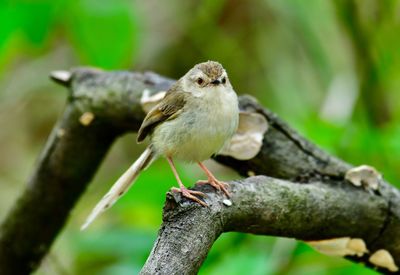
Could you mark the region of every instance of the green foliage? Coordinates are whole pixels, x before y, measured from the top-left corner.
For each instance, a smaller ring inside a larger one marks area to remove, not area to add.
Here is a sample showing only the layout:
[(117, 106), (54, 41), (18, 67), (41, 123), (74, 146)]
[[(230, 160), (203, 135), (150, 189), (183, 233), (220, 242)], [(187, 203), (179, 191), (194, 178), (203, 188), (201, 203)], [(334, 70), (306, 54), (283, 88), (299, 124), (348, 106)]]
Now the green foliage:
[[(250, 93), (289, 122), (304, 135), (330, 152), (354, 164), (370, 164), (382, 171), (388, 180), (400, 187), (400, 107), (400, 61), (398, 19), (399, 1), (364, 1), (346, 0), (324, 1), (319, 0), (183, 1), (75, 0), (1, 0), (0, 5), (0, 148), (2, 155), (0, 159), (0, 218), (4, 216), (24, 184), (65, 99), (62, 89), (49, 82), (46, 75), (51, 70), (87, 65), (110, 69), (147, 69), (178, 78), (197, 62), (210, 59), (220, 61), (228, 71), (234, 87), (240, 93)], [(70, 223), (57, 242), (48, 260), (44, 262), (37, 274), (54, 274), (51, 270), (66, 270), (68, 274), (133, 274), (139, 271), (152, 247), (161, 221), (161, 211), (167, 190), (176, 183), (165, 161), (157, 161), (143, 174), (130, 192), (87, 231), (79, 233), (78, 228), (90, 210), (107, 189), (141, 151), (129, 134), (120, 140), (109, 154), (90, 188), (73, 213)], [(228, 233), (221, 236), (213, 247), (199, 274), (365, 274), (373, 272), (342, 259), (320, 255), (303, 243), (285, 239)], [(179, 170), (185, 183), (189, 186), (204, 175), (195, 166), (179, 164)], [(216, 167), (212, 167), (221, 178), (238, 177)]]
[(126, 67), (132, 63), (137, 51), (139, 28), (134, 3), (128, 0), (106, 1), (83, 0), (77, 1), (55, 0), (56, 1), (44, 0), (31, 1), (27, 0), (19, 1), (1, 1), (0, 6), (1, 25), (0, 32), (0, 55), (13, 50), (9, 49), (14, 47), (12, 40), (18, 40), (17, 47), (22, 50), (50, 51), (54, 43), (58, 43), (58, 39), (62, 43), (70, 43), (81, 60), (79, 63), (111, 69)]
[(76, 49), (83, 62), (103, 68), (108, 69), (114, 69), (128, 66), (132, 63), (135, 52), (137, 48), (137, 41), (138, 29), (135, 15), (131, 1), (124, 0), (114, 1), (105, 1), (84, 0), (80, 1), (71, 1), (69, 8), (69, 12), (66, 17), (67, 27), (67, 32), (73, 42)]
[(98, 231), (85, 236), (79, 232), (70, 237), (74, 240), (73, 247), (73, 251), (76, 258), (76, 274), (127, 274), (138, 273), (149, 252), (156, 237), (156, 232), (152, 231), (148, 232), (141, 230), (134, 230), (121, 229), (115, 230)]

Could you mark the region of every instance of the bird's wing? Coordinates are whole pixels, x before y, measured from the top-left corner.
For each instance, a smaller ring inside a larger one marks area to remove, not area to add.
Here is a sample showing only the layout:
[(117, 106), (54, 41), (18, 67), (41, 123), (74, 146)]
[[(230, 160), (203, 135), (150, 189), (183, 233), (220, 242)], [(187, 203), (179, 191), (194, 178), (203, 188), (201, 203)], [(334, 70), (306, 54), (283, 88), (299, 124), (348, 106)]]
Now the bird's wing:
[(148, 113), (143, 121), (141, 126), (138, 132), (137, 143), (143, 141), (153, 130), (157, 125), (164, 121), (173, 119), (177, 117), (181, 112), (186, 102), (187, 93), (184, 92), (176, 88), (178, 86), (175, 86), (168, 91), (162, 101), (157, 105)]

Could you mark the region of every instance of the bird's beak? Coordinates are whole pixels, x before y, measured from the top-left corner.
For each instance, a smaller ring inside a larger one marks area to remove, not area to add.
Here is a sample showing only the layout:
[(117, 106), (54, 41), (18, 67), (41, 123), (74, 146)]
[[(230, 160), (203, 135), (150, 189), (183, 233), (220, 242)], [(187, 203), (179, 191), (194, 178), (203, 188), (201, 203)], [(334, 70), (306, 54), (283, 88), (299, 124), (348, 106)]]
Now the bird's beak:
[(214, 85), (219, 85), (221, 83), (220, 79), (215, 79), (217, 80), (214, 80), (210, 83)]

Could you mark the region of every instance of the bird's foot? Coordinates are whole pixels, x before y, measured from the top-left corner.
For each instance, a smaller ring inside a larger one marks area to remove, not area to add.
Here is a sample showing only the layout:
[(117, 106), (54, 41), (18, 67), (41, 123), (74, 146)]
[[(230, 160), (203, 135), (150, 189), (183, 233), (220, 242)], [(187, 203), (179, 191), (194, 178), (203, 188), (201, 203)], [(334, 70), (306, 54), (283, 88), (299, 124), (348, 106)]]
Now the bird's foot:
[(203, 192), (191, 190), (184, 187), (178, 188), (174, 187), (170, 190), (177, 193), (181, 193), (181, 195), (205, 207), (209, 206), (204, 202), (197, 197), (195, 195), (201, 196), (202, 197), (206, 197), (206, 196)]
[(201, 185), (208, 184), (212, 186), (219, 191), (223, 191), (225, 195), (229, 198), (230, 198), (230, 194), (227, 188), (229, 185), (227, 183), (220, 181), (215, 178), (210, 177), (208, 180), (201, 180), (197, 181), (196, 185)]

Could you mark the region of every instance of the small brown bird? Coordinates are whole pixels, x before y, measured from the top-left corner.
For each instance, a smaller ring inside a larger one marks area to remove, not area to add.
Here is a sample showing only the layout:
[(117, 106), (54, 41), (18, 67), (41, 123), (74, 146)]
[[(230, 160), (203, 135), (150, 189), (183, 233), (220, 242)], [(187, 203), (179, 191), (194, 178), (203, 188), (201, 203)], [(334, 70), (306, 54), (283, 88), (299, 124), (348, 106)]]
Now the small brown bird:
[(150, 145), (133, 164), (118, 180), (96, 206), (82, 227), (84, 229), (101, 213), (113, 205), (129, 188), (142, 170), (146, 168), (149, 164), (159, 156), (165, 156), (179, 184), (179, 188), (173, 188), (172, 191), (179, 192), (184, 196), (204, 206), (208, 205), (196, 196), (205, 196), (202, 192), (190, 190), (185, 187), (180, 179), (172, 159), (177, 159), (188, 162), (196, 162), (204, 171), (208, 177), (208, 181), (198, 181), (198, 185), (207, 183), (222, 191), (228, 196), (227, 184), (218, 180), (201, 162), (219, 152), (236, 131), (238, 126), (239, 113), (237, 96), (230, 83), (226, 72), (219, 62), (209, 61), (196, 65), (170, 88), (161, 102), (150, 111), (145, 118), (138, 132), (137, 142), (142, 142), (148, 135), (150, 139)]

